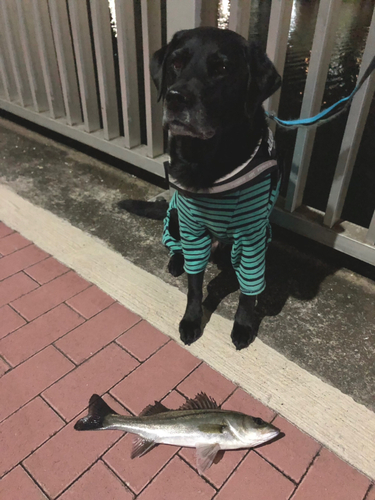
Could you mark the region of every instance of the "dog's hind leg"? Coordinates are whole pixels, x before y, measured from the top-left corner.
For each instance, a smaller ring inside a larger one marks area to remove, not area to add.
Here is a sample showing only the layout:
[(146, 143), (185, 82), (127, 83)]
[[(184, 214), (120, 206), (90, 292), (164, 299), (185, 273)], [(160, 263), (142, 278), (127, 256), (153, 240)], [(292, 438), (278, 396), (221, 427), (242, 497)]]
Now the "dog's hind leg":
[(188, 274), (188, 290), (187, 305), (185, 313), (180, 323), (179, 330), (181, 339), (185, 344), (189, 345), (197, 340), (201, 335), (202, 331), (201, 327), (203, 312), (202, 306), (203, 290), (203, 285), (204, 271), (196, 274)]

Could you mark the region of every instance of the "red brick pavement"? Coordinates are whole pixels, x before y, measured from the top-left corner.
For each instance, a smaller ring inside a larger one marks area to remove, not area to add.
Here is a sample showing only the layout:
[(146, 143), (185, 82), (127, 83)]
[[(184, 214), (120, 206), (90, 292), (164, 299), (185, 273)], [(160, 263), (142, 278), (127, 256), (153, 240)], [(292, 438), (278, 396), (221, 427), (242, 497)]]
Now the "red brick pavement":
[[(85, 499), (148, 500), (210, 500), (375, 500), (375, 488), (368, 479), (281, 417), (254, 399), (143, 320), (5, 225), (0, 223), (0, 498), (10, 500), (40, 500), (44, 499), (79, 500)], [(173, 409), (200, 391), (205, 391), (226, 408), (246, 412), (274, 422), (286, 434), (281, 440), (254, 449), (227, 452), (222, 460), (200, 476), (196, 472), (194, 450), (161, 445), (140, 459), (130, 460), (132, 437), (116, 431), (97, 433), (78, 433), (72, 428), (76, 419), (84, 413), (90, 395), (97, 391), (117, 412), (136, 414), (157, 398)]]

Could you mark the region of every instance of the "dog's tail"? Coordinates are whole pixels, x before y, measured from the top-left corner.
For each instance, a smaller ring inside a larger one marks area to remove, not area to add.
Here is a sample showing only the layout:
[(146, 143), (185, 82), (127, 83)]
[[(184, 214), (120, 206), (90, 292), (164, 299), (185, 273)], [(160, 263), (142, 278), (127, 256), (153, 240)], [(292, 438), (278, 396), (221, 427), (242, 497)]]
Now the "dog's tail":
[(139, 216), (155, 220), (162, 220), (166, 217), (168, 206), (168, 202), (163, 199), (149, 202), (141, 200), (130, 200), (128, 199), (120, 201), (117, 205), (119, 208), (124, 209), (128, 212)]

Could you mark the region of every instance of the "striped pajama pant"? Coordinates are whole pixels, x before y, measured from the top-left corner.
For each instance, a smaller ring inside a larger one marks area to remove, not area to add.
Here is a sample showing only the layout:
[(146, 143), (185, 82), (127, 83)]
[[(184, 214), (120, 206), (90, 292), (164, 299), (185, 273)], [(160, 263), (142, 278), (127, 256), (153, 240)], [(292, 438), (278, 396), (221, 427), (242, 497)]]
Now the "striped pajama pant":
[[(205, 270), (210, 256), (212, 240), (212, 236), (224, 243), (232, 244), (231, 261), (237, 276), (241, 292), (246, 295), (257, 295), (265, 289), (265, 254), (271, 238), (271, 232), (269, 217), (279, 192), (279, 184), (272, 189), (271, 174), (268, 174), (254, 185), (218, 198), (203, 196), (191, 198), (175, 192), (171, 200), (167, 215), (164, 221), (163, 243), (170, 251), (171, 255), (182, 252), (184, 256), (184, 270), (190, 274), (196, 274)], [(176, 240), (169, 234), (169, 222), (170, 210), (176, 208), (178, 213), (181, 240)]]

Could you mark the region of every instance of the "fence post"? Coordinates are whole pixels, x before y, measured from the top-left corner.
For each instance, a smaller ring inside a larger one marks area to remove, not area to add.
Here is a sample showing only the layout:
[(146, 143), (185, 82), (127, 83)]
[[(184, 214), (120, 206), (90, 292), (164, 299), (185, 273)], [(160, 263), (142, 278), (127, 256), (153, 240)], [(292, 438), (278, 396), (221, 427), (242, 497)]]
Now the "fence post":
[[(273, 62), (280, 76), (283, 76), (285, 63), (290, 22), (293, 4), (293, 0), (273, 0), (271, 8), (270, 18), (266, 51), (268, 56)], [(281, 92), (281, 88), (268, 99), (264, 102), (264, 107), (268, 112), (277, 114)], [(276, 128), (275, 122), (270, 122), (270, 127), (274, 132)]]
[(38, 112), (46, 111), (48, 108), (48, 102), (41, 64), (38, 52), (36, 26), (31, 0), (16, 0), (15, 2), (17, 7), (19, 27), (19, 32), (28, 78), (28, 82), (32, 97), (34, 109)]
[[(320, 110), (335, 36), (338, 19), (338, 11), (341, 4), (341, 0), (325, 0), (320, 2), (308, 73), (304, 93), (301, 112), (301, 117), (304, 118), (314, 115)], [(294, 151), (285, 206), (285, 210), (294, 211), (302, 202), (316, 131), (316, 129), (299, 129), (297, 135), (296, 143)]]
[(85, 130), (88, 132), (94, 132), (100, 128), (100, 120), (98, 100), (95, 77), (94, 65), (87, 6), (85, 2), (81, 2), (78, 0), (68, 0), (74, 49), (78, 75), (79, 87), (81, 99)]
[(136, 46), (134, 8), (133, 0), (116, 0), (115, 6), (116, 10), (117, 36), (118, 55), (123, 117), (125, 144), (126, 148), (131, 148), (140, 144), (141, 140), (140, 133), (139, 103)]
[[(373, 72), (355, 96), (352, 102), (340, 150), (339, 159), (337, 164), (324, 219), (324, 224), (331, 227), (340, 219), (345, 200), (361, 139), (366, 122), (375, 88), (375, 75)], [(374, 10), (364, 53), (358, 78), (359, 81), (374, 56), (375, 49), (375, 10)]]
[(82, 123), (82, 113), (78, 87), (77, 75), (76, 74), (73, 48), (69, 25), (69, 19), (67, 5), (65, 1), (55, 0), (48, 0), (53, 35), (59, 72), (67, 121), (70, 126)]
[(29, 85), (25, 62), (23, 58), (21, 42), (19, 37), (20, 29), (17, 13), (16, 5), (13, 1), (9, 2), (6, 0), (0, 0), (0, 8), (1, 16), (3, 19), (4, 32), (9, 55), (19, 99), (21, 105), (25, 107), (33, 104), (32, 96)]
[(375, 210), (372, 219), (370, 223), (369, 229), (367, 233), (366, 240), (367, 243), (370, 244), (375, 245)]
[(18, 93), (14, 76), (12, 68), (11, 57), (8, 49), (7, 42), (5, 34), (5, 20), (2, 11), (1, 0), (0, 1), (0, 71), (2, 79), (5, 97), (9, 102), (13, 101), (18, 97)]
[(157, 91), (151, 79), (149, 66), (151, 57), (156, 50), (160, 49), (162, 44), (161, 35), (161, 5), (160, 0), (142, 0), (141, 6), (142, 8), (142, 26), (143, 44), (144, 66), (145, 91), (146, 111), (147, 141), (147, 156), (153, 158), (163, 153), (164, 149), (164, 145), (162, 123), (162, 106), (161, 102), (157, 102)]
[(251, 0), (232, 0), (230, 6), (230, 11), (228, 28), (231, 30), (236, 32), (242, 36), (246, 39), (248, 39), (249, 33), (250, 20), (251, 4)]
[(98, 78), (103, 124), (103, 131), (105, 140), (110, 140), (119, 136), (119, 125), (118, 104), (115, 80), (115, 72), (113, 48), (109, 6), (107, 0), (90, 0), (93, 33), (95, 49), (96, 60), (98, 71)]
[(60, 77), (59, 73), (50, 17), (48, 5), (48, 0), (33, 0), (36, 38), (38, 43), (38, 52), (41, 62), (50, 116), (55, 119), (65, 115), (64, 105)]

